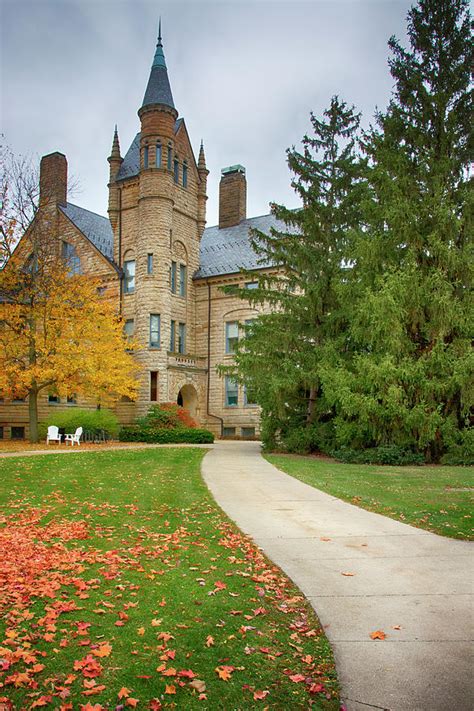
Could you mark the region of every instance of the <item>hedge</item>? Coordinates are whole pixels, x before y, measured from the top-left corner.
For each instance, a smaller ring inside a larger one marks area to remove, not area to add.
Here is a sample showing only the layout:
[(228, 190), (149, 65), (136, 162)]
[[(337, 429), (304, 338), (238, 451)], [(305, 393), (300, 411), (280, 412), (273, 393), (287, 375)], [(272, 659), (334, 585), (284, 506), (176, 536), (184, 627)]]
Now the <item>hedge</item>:
[(122, 427), (119, 433), (119, 440), (123, 442), (141, 442), (166, 444), (173, 443), (210, 444), (214, 442), (214, 435), (209, 431), (205, 429), (191, 428), (184, 428), (184, 427), (172, 429), (162, 428), (147, 428), (136, 425)]
[(108, 438), (114, 437), (117, 433), (119, 428), (118, 420), (115, 414), (110, 410), (106, 409), (84, 409), (75, 407), (71, 407), (63, 410), (58, 409), (48, 415), (48, 419), (40, 423), (39, 428), (40, 438), (45, 440), (48, 426), (54, 425), (60, 428), (64, 428), (67, 433), (73, 433), (79, 427), (83, 427), (84, 433), (84, 439), (86, 434), (92, 438), (105, 435)]
[(394, 465), (421, 465), (425, 463), (425, 458), (423, 454), (395, 445), (380, 445), (382, 446), (360, 450), (355, 450), (348, 448), (344, 448), (330, 452), (334, 458), (344, 463), (367, 464)]

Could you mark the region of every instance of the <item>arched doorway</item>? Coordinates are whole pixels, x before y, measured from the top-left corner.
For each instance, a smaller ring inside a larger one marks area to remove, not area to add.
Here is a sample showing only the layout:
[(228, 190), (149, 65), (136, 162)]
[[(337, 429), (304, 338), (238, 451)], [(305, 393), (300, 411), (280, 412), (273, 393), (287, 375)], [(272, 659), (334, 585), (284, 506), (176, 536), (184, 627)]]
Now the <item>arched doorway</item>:
[(177, 398), (177, 404), (182, 407), (186, 409), (193, 418), (197, 420), (199, 419), (198, 406), (198, 397), (197, 392), (194, 386), (189, 384), (185, 384), (179, 391)]

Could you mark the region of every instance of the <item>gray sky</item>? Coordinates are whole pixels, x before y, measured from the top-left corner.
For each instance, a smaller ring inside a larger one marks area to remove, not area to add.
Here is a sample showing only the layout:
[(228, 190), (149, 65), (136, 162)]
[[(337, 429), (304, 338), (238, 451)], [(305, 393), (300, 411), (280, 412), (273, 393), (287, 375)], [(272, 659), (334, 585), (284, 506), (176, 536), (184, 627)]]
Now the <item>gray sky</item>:
[(328, 105), (332, 95), (337, 94), (363, 112), (363, 124), (371, 123), (375, 108), (385, 108), (393, 85), (387, 66), (387, 39), (393, 34), (406, 43), (406, 17), (410, 0), (221, 0), (215, 3), (196, 0), (153, 1), (135, 0), (1, 0), (1, 130), (14, 153), (41, 155), (57, 150), (67, 155), (69, 170), (81, 184), (72, 202), (106, 215), (108, 164), (114, 126), (117, 122), (123, 155), (140, 127), (137, 112), (143, 98), (155, 50), (158, 16), (162, 16), (164, 49), (176, 108), (185, 119), (196, 156), (203, 137), (209, 171), (207, 225), (217, 224), (219, 169), (238, 162), (247, 168), (249, 217), (267, 213), (270, 200), (296, 207), (285, 156), (285, 148), (298, 145), (309, 126), (310, 110), (319, 115)]

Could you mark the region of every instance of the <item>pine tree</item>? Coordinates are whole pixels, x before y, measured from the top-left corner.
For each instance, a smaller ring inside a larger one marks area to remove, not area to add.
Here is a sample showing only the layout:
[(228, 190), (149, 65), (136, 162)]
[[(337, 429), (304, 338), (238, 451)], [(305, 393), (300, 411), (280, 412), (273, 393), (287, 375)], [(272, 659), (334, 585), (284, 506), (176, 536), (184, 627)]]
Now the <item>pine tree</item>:
[(364, 143), (370, 165), (371, 200), (366, 203), (366, 217), (369, 227), (357, 240), (346, 305), (353, 309), (350, 334), (358, 352), (348, 369), (338, 360), (324, 373), (324, 385), (338, 414), (336, 423), (342, 442), (367, 446), (387, 442), (416, 446), (436, 461), (448, 446), (463, 439), (472, 398), (473, 363), (470, 342), (472, 335), (472, 181), (469, 177), (469, 162), (472, 155), (472, 116), (470, 20), (467, 0), (421, 0), (408, 14), (409, 49), (405, 49), (392, 37), (389, 43), (391, 54), (389, 66), (396, 85), (387, 112), (377, 115), (377, 126), (366, 135)]
[(279, 267), (272, 272), (259, 272), (252, 275), (259, 280), (259, 288), (251, 291), (243, 290), (240, 295), (253, 303), (271, 303), (274, 313), (260, 317), (248, 330), (246, 340), (238, 349), (234, 367), (220, 369), (225, 373), (233, 375), (251, 389), (262, 409), (262, 427), (265, 439), (271, 443), (277, 430), (283, 435), (296, 427), (311, 428), (314, 436), (314, 425), (330, 418), (330, 411), (322, 393), (319, 373), (321, 364), (344, 339), (345, 316), (340, 310), (339, 289), (346, 276), (353, 232), (360, 228), (360, 203), (364, 188), (361, 178), (363, 167), (357, 156), (356, 144), (359, 116), (338, 97), (334, 97), (321, 120), (311, 115), (312, 135), (304, 135), (301, 152), (294, 149), (288, 151), (288, 165), (293, 174), (292, 185), (302, 202), (302, 209), (292, 210), (280, 205), (272, 205), (272, 214), (281, 222), (281, 229), (272, 228), (269, 235), (256, 231), (252, 237), (252, 244), (263, 263), (270, 263)]

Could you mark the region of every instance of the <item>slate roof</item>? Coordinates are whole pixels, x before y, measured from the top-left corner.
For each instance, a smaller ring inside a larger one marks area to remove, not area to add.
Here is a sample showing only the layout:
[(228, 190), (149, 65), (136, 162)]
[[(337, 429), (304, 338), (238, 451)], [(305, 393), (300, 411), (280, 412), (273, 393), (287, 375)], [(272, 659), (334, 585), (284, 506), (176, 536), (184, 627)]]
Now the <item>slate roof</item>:
[(285, 229), (285, 225), (270, 214), (244, 220), (235, 226), (220, 229), (216, 226), (205, 229), (201, 240), (200, 251), (200, 267), (194, 275), (196, 279), (236, 273), (243, 269), (253, 270), (274, 266), (271, 262), (265, 261), (261, 262), (259, 258), (253, 250), (249, 240), (249, 229), (254, 228), (268, 234), (272, 227), (281, 230)]
[(151, 71), (144, 98), (142, 108), (146, 106), (158, 104), (164, 105), (175, 108), (170, 85), (167, 70), (163, 49), (161, 34), (161, 22), (160, 24), (159, 35)]
[[(118, 173), (116, 180), (121, 180), (133, 177), (138, 175), (140, 166), (140, 142), (141, 132), (137, 133), (124, 158)], [(174, 127), (174, 133), (176, 134), (183, 122), (183, 117), (176, 120)]]
[(61, 210), (73, 223), (94, 245), (99, 251), (111, 261), (113, 260), (113, 234), (109, 219), (68, 202), (66, 205), (60, 205)]

